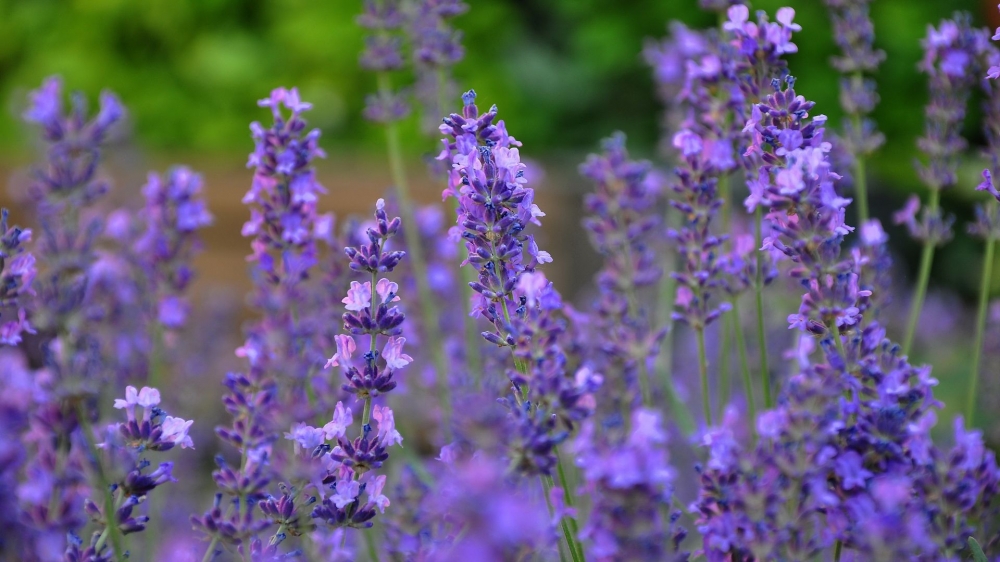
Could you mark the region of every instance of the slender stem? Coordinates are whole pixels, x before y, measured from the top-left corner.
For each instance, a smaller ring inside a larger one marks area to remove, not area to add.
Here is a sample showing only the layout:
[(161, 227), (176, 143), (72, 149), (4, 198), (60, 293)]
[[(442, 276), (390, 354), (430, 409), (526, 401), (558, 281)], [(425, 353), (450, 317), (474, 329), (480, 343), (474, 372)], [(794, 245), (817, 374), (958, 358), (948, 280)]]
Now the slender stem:
[(748, 361), (747, 347), (740, 317), (738, 298), (732, 299), (732, 321), (737, 344), (748, 410), (749, 420), (754, 420), (749, 424), (752, 438), (754, 443), (756, 443), (756, 410), (754, 392)]
[[(568, 508), (574, 508), (574, 500), (563, 465), (558, 449), (555, 450), (557, 461), (557, 471), (563, 492), (564, 502)], [(568, 516), (563, 519), (568, 521), (570, 529), (574, 538), (574, 543), (570, 546), (576, 549), (580, 559), (584, 559), (584, 555), (581, 544), (575, 540), (579, 532), (579, 528), (576, 518), (572, 516)]]
[(841, 335), (839, 329), (835, 324), (831, 323), (829, 330), (832, 337), (835, 343), (836, 348), (845, 366), (845, 371), (848, 370), (847, 364), (847, 358)]
[(834, 562), (840, 562), (842, 553), (842, 542), (838, 539), (835, 544), (834, 555)]
[[(553, 485), (549, 476), (541, 475), (539, 476), (543, 489), (543, 493), (549, 514), (554, 516), (554, 510), (549, 493)], [(561, 524), (567, 544), (574, 562), (576, 562), (576, 554), (573, 546), (573, 542), (565, 521), (563, 518)], [(566, 562), (565, 554), (562, 541), (557, 541), (560, 558), (560, 562)]]
[(762, 208), (758, 204), (755, 210), (755, 238), (757, 263), (755, 279), (755, 291), (760, 368), (765, 408), (769, 409), (774, 406), (771, 390), (770, 373), (768, 365), (768, 350), (766, 340), (763, 301), (763, 269), (764, 265), (763, 252), (760, 248), (763, 244), (762, 235)]
[[(856, 194), (856, 198), (858, 213), (858, 220), (859, 224), (863, 224), (868, 221), (869, 217), (866, 170), (866, 164), (864, 156), (860, 154), (854, 154), (854, 183)], [(860, 134), (861, 128), (861, 116), (854, 113), (851, 117), (856, 134)], [(860, 80), (860, 73), (858, 77)]]
[(219, 539), (217, 536), (213, 536), (205, 553), (202, 559), (202, 562), (211, 562), (216, 557), (215, 549), (218, 543)]
[[(569, 517), (563, 516), (561, 519), (561, 524), (565, 538), (574, 562), (579, 562), (583, 560), (582, 551), (582, 546), (578, 544), (575, 539), (574, 534), (570, 529), (570, 525), (576, 526), (576, 521)], [(555, 515), (548, 496), (548, 492), (552, 485), (551, 476), (542, 475), (541, 478), (546, 497), (546, 501), (549, 506), (550, 515)], [(500, 298), (503, 313), (506, 324), (510, 324), (510, 317), (505, 297)], [(515, 368), (522, 374), (527, 374), (528, 367), (515, 356)], [(571, 492), (565, 487), (563, 488), (564, 500), (567, 505), (572, 505), (573, 500)], [(560, 479), (564, 478), (564, 474), (561, 466), (561, 460), (558, 453), (558, 447), (554, 448), (560, 473)]]
[(78, 401), (76, 405), (77, 415), (81, 431), (84, 436), (88, 451), (93, 460), (94, 468), (99, 484), (104, 496), (104, 514), (106, 531), (110, 539), (116, 562), (125, 562), (125, 540), (117, 524), (114, 494), (111, 488), (111, 483), (108, 479), (103, 467), (100, 452), (95, 444), (91, 425), (82, 401)]
[[(929, 280), (937, 240), (929, 239), (924, 242), (914, 299), (912, 303), (909, 318), (908, 326), (902, 350), (904, 356), (909, 354), (921, 313)], [(930, 196), (927, 208), (928, 217), (938, 210), (940, 194), (937, 189), (931, 189)]]
[(375, 542), (373, 533), (374, 529), (368, 529), (368, 532), (362, 533), (364, 534), (366, 546), (369, 558), (371, 562), (379, 562), (380, 560)]
[(711, 401), (709, 392), (708, 369), (708, 363), (706, 353), (704, 326), (696, 329), (697, 337), (699, 361), (699, 368), (703, 406), (703, 410), (706, 426), (712, 426)]
[[(667, 271), (662, 277), (659, 287), (658, 296), (659, 303), (657, 318), (666, 326), (668, 331), (661, 346), (656, 365), (658, 371), (671, 408), (667, 413), (672, 415), (682, 432), (686, 435), (690, 435), (695, 429), (694, 417), (687, 405), (678, 396), (672, 379), (673, 335), (671, 315), (676, 289), (676, 281)], [(664, 262), (671, 265), (670, 270), (675, 269), (676, 255), (669, 250)]]
[(973, 427), (974, 420), (980, 364), (985, 328), (988, 302), (992, 280), (992, 271), (996, 238), (988, 237), (986, 244), (976, 321), (976, 331), (971, 369), (971, 376), (966, 406), (965, 416), (968, 427)]
[[(435, 308), (435, 302), (428, 283), (427, 265), (423, 255), (420, 234), (414, 219), (414, 211), (407, 183), (398, 128), (395, 121), (388, 121), (385, 126), (388, 156), (392, 178), (397, 191), (404, 230), (408, 244), (407, 248), (417, 287), (422, 315), (424, 334), (436, 372), (438, 392), (443, 416), (442, 423), (446, 437), (451, 431), (452, 405), (448, 377), (448, 371), (441, 344), (442, 340), (437, 323), (438, 314)], [(379, 94), (386, 96), (391, 95), (391, 84), (389, 76), (386, 72), (380, 72), (377, 76)]]
[(732, 314), (726, 314), (721, 323), (719, 328), (721, 335), (721, 343), (719, 351), (719, 398), (718, 402), (720, 410), (724, 410), (730, 399), (730, 364), (731, 348)]

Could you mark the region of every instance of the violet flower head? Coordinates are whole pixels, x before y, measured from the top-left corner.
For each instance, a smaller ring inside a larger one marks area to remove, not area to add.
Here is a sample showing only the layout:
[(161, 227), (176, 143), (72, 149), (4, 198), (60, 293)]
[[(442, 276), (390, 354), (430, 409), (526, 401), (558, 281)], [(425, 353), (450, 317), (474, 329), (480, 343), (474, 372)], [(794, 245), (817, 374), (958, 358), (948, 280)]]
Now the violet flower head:
[(851, 200), (837, 194), (835, 186), (840, 177), (832, 168), (829, 154), (832, 146), (824, 139), (826, 116), (809, 117), (814, 104), (794, 92), (794, 78), (788, 77), (783, 83), (775, 81), (775, 91), (755, 106), (746, 127), (755, 137), (750, 150), (760, 152), (763, 165), (760, 169), (761, 201), (767, 201), (772, 232), (764, 241), (764, 248), (773, 248), (788, 257), (794, 264), (788, 275), (801, 281), (808, 291), (803, 297), (799, 312), (789, 317), (790, 326), (816, 334), (824, 334), (828, 327), (846, 328), (857, 324), (860, 315), (867, 307), (871, 291), (859, 286), (856, 269), (851, 261), (840, 259), (840, 245), (843, 237), (855, 229), (845, 223), (845, 211)]
[(595, 304), (597, 329), (604, 334), (605, 342), (598, 350), (599, 371), (622, 373), (618, 395), (628, 404), (640, 395), (640, 388), (648, 388), (646, 363), (656, 354), (665, 331), (655, 329), (648, 315), (639, 308), (639, 292), (657, 283), (663, 274), (658, 264), (657, 247), (660, 242), (662, 225), (657, 209), (662, 195), (662, 185), (648, 162), (638, 162), (629, 159), (623, 134), (619, 133), (602, 143), (603, 153), (591, 156), (580, 167), (581, 174), (595, 183), (595, 192), (586, 196), (585, 207), (588, 215), (583, 222), (592, 244), (604, 260), (604, 266), (597, 275), (596, 282), (600, 294)]
[(551, 474), (557, 463), (556, 449), (579, 425), (593, 413), (593, 394), (599, 389), (601, 378), (593, 376), (571, 376), (567, 371), (568, 360), (561, 341), (566, 330), (566, 323), (559, 313), (563, 307), (561, 297), (541, 271), (523, 272), (514, 291), (521, 305), (514, 311), (509, 325), (514, 355), (525, 367), (523, 372), (511, 368), (507, 374), (513, 386), (513, 395), (501, 398), (509, 413), (505, 437), (505, 454), (512, 470), (525, 475)]
[[(983, 239), (1000, 239), (1000, 204), (977, 204), (975, 208), (975, 222), (968, 224), (968, 230), (970, 234)], [(985, 191), (991, 195), (1000, 203), (1000, 193), (993, 184), (992, 174), (989, 169), (984, 169), (982, 175), (984, 179), (976, 189), (980, 191)]]
[(689, 554), (679, 550), (687, 531), (676, 525), (680, 512), (669, 509), (674, 472), (668, 461), (666, 438), (658, 413), (638, 407), (631, 413), (630, 431), (620, 427), (600, 427), (592, 421), (586, 422), (575, 442), (576, 461), (583, 474), (583, 490), (593, 501), (589, 518), (581, 531), (589, 556), (596, 559), (635, 560), (668, 560), (681, 562), (688, 560)]
[[(35, 170), (30, 192), (39, 219), (38, 243), (34, 253), (42, 273), (35, 281), (34, 288), (38, 293), (39, 306), (35, 308), (33, 322), (43, 330), (55, 330), (68, 324), (70, 317), (78, 313), (85, 297), (87, 273), (96, 260), (94, 244), (103, 228), (102, 219), (94, 214), (92, 207), (109, 189), (108, 183), (97, 176), (101, 152), (113, 128), (124, 116), (124, 111), (116, 96), (108, 92), (102, 93), (98, 115), (88, 118), (85, 98), (79, 92), (73, 95), (70, 111), (64, 112), (62, 84), (58, 77), (49, 77), (40, 88), (29, 94), (30, 105), (23, 115), (25, 120), (41, 127), (46, 150), (46, 162)], [(83, 336), (74, 334), (67, 337), (76, 340)], [(81, 342), (69, 342), (73, 346)]]
[[(126, 410), (128, 421), (107, 426), (106, 441), (97, 446), (106, 450), (112, 461), (112, 475), (111, 492), (115, 509), (115, 514), (104, 513), (104, 490), (98, 490), (100, 498), (97, 503), (89, 499), (84, 502), (83, 511), (100, 527), (104, 527), (104, 533), (95, 532), (94, 537), (107, 535), (107, 526), (113, 521), (122, 535), (143, 531), (151, 517), (139, 514), (137, 508), (153, 490), (164, 484), (177, 481), (172, 474), (173, 462), (163, 462), (154, 468), (145, 455), (149, 451), (166, 451), (177, 445), (187, 448), (194, 448), (186, 433), (192, 422), (171, 417), (159, 408), (160, 394), (157, 389), (145, 387), (138, 391), (134, 387), (128, 386), (125, 399), (115, 399), (115, 408)], [(79, 539), (71, 536), (65, 559), (75, 561), (112, 560), (108, 542), (102, 540), (92, 541), (86, 549)], [(136, 416), (136, 407), (143, 409), (141, 421)]]
[[(402, 68), (405, 64), (402, 29), (407, 24), (408, 16), (404, 9), (403, 2), (392, 0), (381, 2), (366, 0), (363, 11), (357, 20), (361, 27), (371, 30), (372, 34), (366, 37), (364, 49), (360, 57), (360, 64), (364, 68), (381, 74)], [(383, 123), (398, 120), (407, 116), (410, 111), (407, 92), (381, 88), (378, 92), (367, 96), (363, 115), (369, 120)]]
[(515, 558), (519, 552), (545, 552), (555, 554), (555, 532), (540, 493), (530, 493), (506, 476), (503, 464), (483, 452), (470, 458), (442, 458), (446, 465), (428, 507), (431, 520), (446, 522), (453, 529), (449, 534), (452, 544), (446, 546), (448, 557), (458, 560), (480, 560), (484, 562), (498, 562)]
[[(0, 312), (3, 316), (0, 320), (0, 345), (16, 345), (20, 342), (22, 333), (36, 333), (26, 317), (25, 306), (27, 299), (35, 294), (31, 284), (36, 276), (35, 257), (24, 247), (31, 241), (32, 233), (31, 229), (22, 229), (16, 225), (8, 226), (8, 210), (0, 208)], [(14, 319), (8, 318), (13, 313)]]
[[(399, 307), (398, 284), (386, 278), (377, 278), (380, 273), (393, 271), (405, 255), (403, 251), (389, 250), (390, 241), (400, 229), (401, 221), (399, 217), (389, 219), (385, 209), (385, 201), (381, 199), (376, 203), (375, 226), (367, 229), (368, 244), (357, 247), (346, 247), (345, 252), (350, 259), (350, 267), (356, 271), (367, 271), (371, 280), (363, 283), (353, 281), (343, 302), (347, 311), (343, 315), (343, 329), (350, 334), (336, 336), (337, 353), (327, 362), (327, 367), (339, 366), (347, 381), (342, 388), (360, 399), (370, 399), (395, 388), (398, 383), (393, 378), (394, 373), (411, 362), (412, 358), (402, 351), (407, 338), (400, 337), (405, 316)], [(351, 358), (358, 346), (354, 338), (368, 335), (369, 350), (362, 354), (363, 365), (359, 368)], [(380, 354), (378, 340), (379, 336), (385, 342)]]
[(930, 99), (925, 111), (925, 133), (918, 141), (918, 146), (926, 156), (926, 162), (918, 166), (920, 177), (931, 190), (940, 190), (953, 186), (956, 181), (956, 157), (967, 145), (960, 131), (965, 117), (967, 103), (971, 90), (978, 80), (980, 60), (988, 45), (988, 37), (983, 30), (972, 28), (968, 14), (957, 13), (953, 20), (943, 20), (938, 28), (928, 26), (927, 36), (923, 41), (924, 57), (919, 65), (920, 70), (927, 75)]
[(198, 230), (210, 225), (213, 219), (201, 194), (202, 178), (186, 167), (175, 167), (164, 177), (151, 173), (143, 190), (147, 203), (141, 214), (146, 226), (145, 233), (134, 243), (134, 251), (143, 261), (158, 301), (156, 315), (161, 325), (169, 329), (176, 329), (182, 327), (187, 317), (189, 306), (184, 293), (193, 277), (191, 260), (201, 249), (201, 241), (197, 234)]
[(848, 153), (856, 157), (868, 156), (884, 143), (884, 135), (877, 130), (874, 122), (869, 116), (879, 100), (874, 80), (866, 76), (874, 73), (885, 58), (885, 53), (874, 47), (874, 27), (869, 15), (869, 5), (872, 0), (825, 0), (833, 23), (834, 36), (841, 53), (832, 58), (832, 64), (842, 75), (840, 83), (840, 103), (851, 119), (845, 120), (843, 138)]
[(448, 113), (444, 103), (454, 98), (457, 89), (451, 77), (451, 68), (464, 57), (464, 48), (462, 44), (462, 33), (451, 28), (449, 20), (466, 12), (469, 6), (460, 0), (422, 0), (413, 6), (405, 29), (410, 43), (416, 78), (414, 92), (422, 107), (422, 127), (430, 133), (436, 130), (440, 120)]
[(458, 227), (469, 255), (465, 261), (478, 271), (478, 281), (469, 284), (481, 299), (476, 311), (492, 323), (497, 331), (483, 333), (487, 340), (500, 346), (513, 345), (513, 338), (506, 326), (511, 321), (511, 311), (518, 307), (513, 292), (521, 274), (551, 260), (551, 255), (538, 249), (532, 236), (524, 233), (529, 223), (540, 224), (538, 218), (545, 215), (534, 202), (534, 190), (526, 185), (518, 147), (520, 143), (508, 135), (503, 121), (493, 123), (497, 113), (496, 106), (481, 116), (475, 104), (475, 91), (470, 91), (463, 95), (465, 106), (462, 114), (452, 114), (439, 129), (447, 136), (444, 149), (438, 159), (451, 159), (453, 168), (445, 194), (458, 198)]
[(759, 100), (765, 95), (772, 80), (784, 78), (787, 74), (787, 64), (782, 57), (786, 54), (797, 52), (797, 46), (792, 41), (792, 33), (802, 30), (800, 25), (793, 23), (795, 10), (789, 7), (780, 8), (776, 14), (776, 21), (771, 22), (765, 12), (759, 10), (756, 15), (756, 22), (751, 22), (749, 8), (741, 3), (730, 7), (727, 11), (728, 20), (722, 26), (730, 45), (738, 52), (736, 74), (740, 77), (739, 85), (745, 97), (750, 100)]
[(294, 284), (305, 278), (305, 272), (315, 261), (315, 242), (314, 231), (317, 219), (316, 208), (317, 196), (327, 192), (318, 181), (311, 163), (314, 158), (325, 157), (325, 153), (318, 145), (320, 130), (314, 129), (305, 134), (306, 123), (301, 114), (312, 106), (300, 100), (297, 89), (276, 88), (269, 97), (259, 101), (258, 106), (271, 108), (274, 124), (266, 130), (257, 121), (251, 124), (255, 147), (248, 160), (247, 167), (255, 169), (252, 186), (243, 199), (244, 204), (251, 205), (251, 218), (243, 226), (242, 235), (255, 238), (254, 253), (251, 258), (268, 278)]
[(701, 136), (688, 129), (683, 129), (674, 136), (674, 145), (681, 154), (681, 164), (674, 170), (677, 178), (670, 187), (680, 197), (670, 201), (671, 205), (682, 213), (685, 219), (680, 228), (668, 230), (668, 236), (674, 241), (683, 260), (683, 269), (671, 274), (678, 282), (673, 318), (700, 330), (718, 318), (730, 305), (724, 301), (717, 305), (712, 303), (713, 293), (720, 287), (722, 270), (718, 259), (719, 249), (727, 237), (714, 235), (711, 231), (711, 224), (722, 204), (716, 189), (718, 175), (722, 172), (717, 166), (718, 162), (713, 156)]
[[(297, 455), (304, 458), (309, 474), (307, 488), (301, 492), (315, 494), (299, 507), (315, 506), (308, 511), (308, 517), (333, 529), (349, 527), (363, 529), (371, 527), (376, 516), (390, 506), (391, 500), (383, 493), (387, 476), (377, 473), (389, 456), (387, 449), (402, 442), (402, 438), (395, 428), (393, 412), (387, 407), (374, 405), (372, 415), (376, 423), (374, 430), (368, 422), (362, 427), (360, 435), (353, 439), (347, 437), (348, 430), (353, 423), (351, 409), (338, 402), (332, 421), (321, 429), (298, 424), (285, 437), (296, 442)], [(312, 525), (305, 516), (305, 512), (299, 513), (293, 504), (297, 491), (285, 489), (281, 500), (270, 498), (263, 510), (280, 525), (283, 524), (289, 533), (298, 534)]]

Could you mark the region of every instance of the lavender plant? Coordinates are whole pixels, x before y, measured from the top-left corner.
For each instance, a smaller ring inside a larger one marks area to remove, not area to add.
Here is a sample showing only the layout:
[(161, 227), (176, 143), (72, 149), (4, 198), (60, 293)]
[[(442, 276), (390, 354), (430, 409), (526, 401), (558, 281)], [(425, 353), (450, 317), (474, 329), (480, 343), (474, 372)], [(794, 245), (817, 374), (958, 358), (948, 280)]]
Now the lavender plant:
[[(932, 193), (922, 217), (916, 198), (897, 217), (926, 244), (904, 345), (894, 343), (889, 235), (865, 208), (865, 161), (882, 141), (869, 118), (876, 101), (872, 79), (880, 62), (866, 0), (827, 0), (842, 53), (835, 60), (847, 122), (834, 137), (815, 104), (799, 93), (784, 56), (796, 52), (794, 10), (782, 7), (773, 20), (738, 1), (704, 0), (701, 6), (720, 15), (719, 29), (700, 31), (674, 24), (671, 39), (645, 48), (667, 106), (666, 137), (677, 161), (666, 191), (653, 164), (629, 159), (623, 134), (612, 135), (579, 169), (592, 184), (584, 227), (602, 259), (590, 308), (575, 308), (542, 270), (553, 258), (539, 247), (541, 209), (519, 148), (494, 106), (481, 114), (471, 89), (441, 125), (444, 195), (455, 203), (455, 225), (447, 231), (441, 207), (414, 208), (408, 196), (397, 122), (408, 112), (409, 90), (393, 91), (391, 78), (414, 73), (425, 118), (443, 113), (462, 42), (449, 21), (467, 8), (455, 0), (366, 2), (360, 24), (372, 31), (361, 63), (378, 74), (379, 92), (365, 115), (385, 124), (396, 193), (377, 200), (371, 220), (348, 219), (338, 234), (332, 215), (319, 214), (319, 130), (308, 130), (298, 90), (277, 88), (258, 105), (272, 109), (272, 125), (252, 124), (250, 215), (242, 234), (251, 239), (249, 304), (257, 311), (236, 354), (246, 369), (225, 375), (223, 408), (231, 420), (215, 432), (229, 448), (217, 456), (210, 509), (190, 518), (204, 560), (574, 560), (936, 560), (983, 559), (1000, 549), (1000, 468), (974, 421), (981, 357), (995, 346), (986, 327), (999, 220), (998, 161), (1000, 52), (963, 16), (931, 29), (924, 44), (931, 95), (920, 175)], [(197, 494), (193, 467), (153, 457), (193, 445), (191, 421), (169, 416), (147, 375), (172, 383), (171, 364), (154, 357), (164, 347), (188, 355), (182, 330), (216, 325), (190, 295), (199, 230), (212, 222), (199, 176), (184, 166), (148, 176), (142, 210), (104, 213), (98, 159), (123, 111), (110, 93), (91, 119), (79, 95), (64, 115), (59, 80), (49, 80), (32, 97), (26, 120), (41, 125), (47, 160), (31, 184), (35, 228), (11, 227), (5, 210), (0, 219), (0, 557), (35, 562), (178, 558), (189, 537), (171, 523)], [(908, 357), (935, 247), (948, 237), (939, 191), (957, 183), (965, 105), (982, 74), (987, 165), (978, 189), (992, 196), (968, 230), (986, 242), (965, 415), (948, 420), (950, 439), (937, 441), (936, 421), (946, 417), (930, 367)], [(654, 311), (668, 278), (675, 321), (690, 326), (705, 424), (697, 428), (673, 384), (686, 361), (656, 363), (670, 323)], [(783, 286), (799, 303), (786, 317), (795, 342), (779, 359), (767, 345), (763, 287), (774, 279), (774, 308)], [(754, 292), (762, 384), (755, 389), (738, 302)], [(748, 218), (730, 217), (729, 175), (746, 173)], [(735, 337), (747, 406), (728, 395), (730, 338)], [(857, 245), (844, 245), (854, 230), (845, 189), (853, 184), (859, 208)], [(470, 318), (456, 288), (463, 273), (472, 276)], [(422, 354), (438, 395), (418, 392)], [(674, 269), (660, 250), (663, 240), (673, 240), (682, 264)], [(717, 383), (712, 391), (708, 349), (721, 348)], [(153, 532), (135, 533), (166, 526), (171, 544), (161, 545)], [(482, 342), (463, 337), (483, 321)], [(169, 482), (182, 495), (150, 494)], [(125, 397), (112, 400), (106, 389), (125, 386)], [(729, 327), (708, 331), (728, 310)], [(662, 389), (649, 379), (658, 368)]]

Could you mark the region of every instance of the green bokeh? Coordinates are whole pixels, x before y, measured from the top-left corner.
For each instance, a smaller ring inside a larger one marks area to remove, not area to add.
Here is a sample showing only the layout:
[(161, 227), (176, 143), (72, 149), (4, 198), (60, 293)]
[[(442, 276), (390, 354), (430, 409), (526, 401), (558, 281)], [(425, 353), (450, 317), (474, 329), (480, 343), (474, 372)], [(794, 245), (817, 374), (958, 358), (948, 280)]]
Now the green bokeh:
[[(24, 105), (24, 94), (49, 74), (62, 74), (69, 86), (93, 94), (106, 87), (119, 93), (131, 111), (137, 143), (149, 149), (179, 151), (244, 151), (248, 145), (247, 123), (262, 116), (253, 102), (277, 85), (297, 85), (317, 107), (310, 120), (324, 129), (324, 145), (331, 150), (378, 150), (379, 133), (360, 118), (364, 95), (373, 88), (371, 76), (356, 67), (364, 32), (354, 24), (360, 1), (270, 0), (0, 0), (0, 95), (8, 102), (0, 120), (0, 147), (17, 150), (27, 145), (17, 115)], [(536, 154), (588, 149), (615, 128), (626, 132), (636, 153), (652, 153), (658, 135), (658, 106), (649, 70), (639, 56), (645, 39), (663, 36), (666, 22), (675, 18), (697, 27), (712, 25), (716, 17), (698, 10), (695, 0), (636, 1), (586, 0), (470, 0), (471, 10), (454, 22), (465, 32), (466, 58), (455, 70), (461, 88), (476, 87), (485, 103), (497, 103), (519, 138)], [(912, 176), (910, 157), (921, 126), (925, 83), (915, 69), (926, 25), (963, 8), (984, 24), (981, 4), (973, 0), (950, 1), (877, 0), (872, 6), (879, 44), (889, 55), (877, 78), (883, 99), (875, 118), (891, 140), (876, 163), (879, 170)], [(800, 89), (837, 123), (837, 78), (827, 63), (835, 48), (822, 1), (766, 1), (754, 5), (771, 13), (784, 3), (794, 6), (803, 31), (795, 39), (801, 51), (790, 59)], [(413, 153), (426, 149), (413, 126), (406, 142)]]

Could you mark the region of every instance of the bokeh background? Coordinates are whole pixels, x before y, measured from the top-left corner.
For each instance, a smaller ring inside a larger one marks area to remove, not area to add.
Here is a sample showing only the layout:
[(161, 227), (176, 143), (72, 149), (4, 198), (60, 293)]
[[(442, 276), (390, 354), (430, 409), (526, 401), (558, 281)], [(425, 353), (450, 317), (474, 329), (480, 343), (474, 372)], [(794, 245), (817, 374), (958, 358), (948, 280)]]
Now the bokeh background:
[[(202, 358), (194, 367), (198, 385), (180, 389), (217, 411), (220, 382), (239, 340), (239, 320), (247, 316), (242, 296), (249, 287), (244, 258), (250, 246), (238, 233), (248, 213), (239, 202), (252, 177), (244, 166), (251, 142), (247, 123), (269, 117), (255, 102), (277, 86), (297, 86), (314, 107), (309, 123), (324, 130), (321, 144), (330, 156), (319, 165), (320, 179), (330, 192), (321, 205), (341, 217), (367, 212), (389, 186), (382, 129), (361, 119), (364, 96), (374, 89), (374, 77), (357, 66), (364, 31), (354, 24), (360, 0), (0, 0), (0, 177), (7, 179), (0, 200), (18, 215), (31, 164), (37, 157), (38, 142), (20, 119), (28, 93), (50, 74), (60, 74), (68, 88), (83, 91), (92, 101), (103, 88), (117, 92), (131, 113), (126, 131), (108, 154), (106, 174), (113, 179), (115, 205), (137, 206), (146, 172), (185, 162), (203, 173), (215, 224), (205, 231), (206, 251), (200, 258), (196, 297), (213, 337), (192, 342), (189, 355)], [(665, 36), (667, 22), (676, 18), (695, 28), (715, 25), (715, 16), (699, 10), (696, 0), (467, 0), (471, 10), (453, 21), (464, 32), (465, 58), (453, 71), (460, 89), (475, 88), (484, 106), (494, 102), (543, 180), (535, 184), (541, 206), (548, 214), (542, 236), (555, 259), (549, 273), (564, 294), (585, 302), (588, 282), (598, 265), (579, 225), (582, 198), (590, 186), (576, 175), (576, 165), (612, 131), (625, 131), (631, 152), (667, 168), (669, 160), (659, 152), (661, 112), (650, 70), (640, 55), (645, 41)], [(876, 77), (882, 101), (873, 115), (888, 141), (869, 164), (873, 214), (886, 223), (911, 192), (924, 193), (913, 167), (927, 96), (925, 78), (915, 70), (927, 25), (964, 9), (978, 26), (998, 26), (996, 0), (877, 0), (871, 5), (878, 45), (888, 56)], [(964, 234), (964, 223), (971, 218), (981, 164), (978, 100), (973, 100), (966, 128), (971, 150), (962, 164), (961, 185), (945, 194), (942, 205), (956, 216), (956, 239), (937, 254), (916, 360), (933, 362), (942, 400), (962, 405), (982, 247)], [(798, 91), (814, 101), (836, 130), (840, 120), (837, 77), (827, 61), (836, 52), (825, 7), (820, 0), (759, 0), (753, 6), (770, 12), (790, 4), (804, 30), (793, 39), (800, 51), (788, 58)], [(422, 133), (418, 115), (404, 122), (404, 139), (417, 199), (427, 203), (438, 201), (441, 188), (425, 170), (423, 159), (437, 148), (437, 140)], [(897, 271), (897, 307), (904, 308), (916, 268), (919, 247), (901, 229), (889, 228)], [(996, 394), (1000, 377), (1000, 333), (987, 337), (994, 354), (984, 362), (985, 394)], [(195, 418), (207, 465), (214, 449), (211, 414)], [(985, 421), (992, 444), (1000, 442), (995, 415)], [(774, 326), (780, 331), (787, 306), (775, 307)], [(1000, 296), (1000, 278), (993, 279), (993, 296)], [(951, 410), (946, 410), (941, 425), (948, 428)]]

